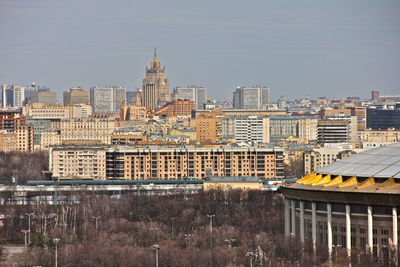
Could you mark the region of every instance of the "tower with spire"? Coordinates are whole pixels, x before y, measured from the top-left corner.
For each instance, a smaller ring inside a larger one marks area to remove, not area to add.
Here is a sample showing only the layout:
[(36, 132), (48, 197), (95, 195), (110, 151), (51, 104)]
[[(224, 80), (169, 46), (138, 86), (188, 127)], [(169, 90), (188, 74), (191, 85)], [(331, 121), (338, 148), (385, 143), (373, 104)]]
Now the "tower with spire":
[(166, 74), (165, 66), (161, 67), (160, 63), (157, 56), (157, 52), (155, 48), (153, 59), (149, 67), (146, 67), (146, 76), (143, 80), (143, 102), (148, 110), (152, 110), (156, 108), (164, 105), (170, 101), (169, 84)]

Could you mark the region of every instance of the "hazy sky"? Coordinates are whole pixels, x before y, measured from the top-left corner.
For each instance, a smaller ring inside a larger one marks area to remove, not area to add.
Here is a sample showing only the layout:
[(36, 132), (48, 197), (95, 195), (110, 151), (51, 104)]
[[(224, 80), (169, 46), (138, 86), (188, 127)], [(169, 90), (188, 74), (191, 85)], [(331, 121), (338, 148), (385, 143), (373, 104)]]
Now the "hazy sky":
[(75, 86), (81, 86), (87, 89), (92, 86), (120, 85), (130, 89), (141, 87), (146, 65), (151, 61), (155, 46), (162, 65), (166, 65), (171, 88), (195, 84), (207, 87), (211, 96), (231, 101), (233, 89), (239, 86), (251, 86), (259, 84), (269, 86), (273, 97), (284, 95), (289, 99), (303, 95), (336, 97), (355, 96), (367, 97), (372, 89), (378, 89), (387, 94), (400, 94), (400, 0), (373, 1), (365, 0), (267, 1), (204, 0), (200, 1), (182, 0), (112, 0), (0, 0), (0, 84), (28, 84), (33, 81), (60, 92)]

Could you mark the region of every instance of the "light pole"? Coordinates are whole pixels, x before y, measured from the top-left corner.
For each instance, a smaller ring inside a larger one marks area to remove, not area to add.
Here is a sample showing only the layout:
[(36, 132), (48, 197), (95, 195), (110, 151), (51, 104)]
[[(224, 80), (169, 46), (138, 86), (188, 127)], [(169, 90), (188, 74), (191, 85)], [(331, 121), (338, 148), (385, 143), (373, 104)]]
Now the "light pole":
[(159, 254), (160, 246), (156, 244), (152, 246), (154, 247), (153, 248), (155, 251), (156, 267), (160, 266), (159, 265), (159, 257), (158, 252)]
[(30, 245), (31, 241), (31, 232), (30, 234), (31, 230), (31, 216), (35, 215), (33, 214), (35, 213), (25, 213), (26, 216), (28, 216), (28, 228), (29, 232), (28, 237), (28, 242)]
[(188, 240), (188, 246), (190, 249), (190, 243), (191, 245), (190, 240), (192, 236), (192, 234), (185, 234), (185, 240)]
[(98, 219), (102, 218), (100, 217), (102, 216), (92, 216), (93, 219), (95, 219), (96, 233), (98, 229)]
[(55, 265), (53, 266), (57, 267), (58, 265), (58, 256), (57, 245), (60, 240), (59, 238), (53, 238), (53, 242), (55, 245)]
[(253, 252), (248, 252), (247, 251), (246, 256), (250, 258), (250, 267), (252, 267), (253, 259), (255, 257), (255, 253)]
[(24, 244), (26, 248), (27, 246), (27, 233), (31, 232), (29, 231), (31, 230), (21, 230), (22, 233), (24, 233)]

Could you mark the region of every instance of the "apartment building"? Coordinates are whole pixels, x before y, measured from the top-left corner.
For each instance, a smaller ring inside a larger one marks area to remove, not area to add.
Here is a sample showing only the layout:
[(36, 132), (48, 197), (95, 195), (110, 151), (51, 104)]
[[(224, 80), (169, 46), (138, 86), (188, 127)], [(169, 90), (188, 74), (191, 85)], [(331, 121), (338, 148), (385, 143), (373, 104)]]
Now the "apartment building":
[(74, 145), (70, 146), (66, 145), (61, 147), (50, 148), (49, 157), (49, 167), (52, 172), (53, 176), (62, 179), (99, 179), (101, 180), (106, 178), (106, 151), (103, 146), (81, 145), (78, 147)]
[(84, 118), (88, 117), (92, 115), (92, 107), (85, 104), (81, 104), (69, 106), (57, 105), (46, 105), (42, 103), (34, 103), (23, 107), (23, 112), (24, 116), (28, 116), (32, 119), (67, 119), (80, 118)]
[(91, 117), (89, 118), (62, 120), (59, 122), (59, 126), (61, 138), (61, 141), (70, 141), (74, 140), (78, 141), (87, 140), (96, 140), (100, 141), (104, 144), (111, 144), (111, 136), (115, 128), (115, 120), (111, 118), (105, 117)]
[(183, 148), (152, 148), (140, 149), (131, 147), (77, 146), (68, 146), (50, 147), (50, 167), (54, 176), (63, 179), (74, 178), (85, 178), (102, 179), (105, 166), (105, 178), (110, 179), (121, 179), (125, 180), (138, 179), (175, 179), (190, 178), (199, 179), (209, 176), (256, 176), (262, 178), (283, 178), (283, 149), (277, 148)]
[(196, 131), (196, 140), (203, 144), (214, 144), (220, 140), (221, 130), (222, 132), (221, 125), (223, 113), (218, 111), (207, 111), (209, 112), (204, 112), (196, 114), (196, 118), (194, 120)]

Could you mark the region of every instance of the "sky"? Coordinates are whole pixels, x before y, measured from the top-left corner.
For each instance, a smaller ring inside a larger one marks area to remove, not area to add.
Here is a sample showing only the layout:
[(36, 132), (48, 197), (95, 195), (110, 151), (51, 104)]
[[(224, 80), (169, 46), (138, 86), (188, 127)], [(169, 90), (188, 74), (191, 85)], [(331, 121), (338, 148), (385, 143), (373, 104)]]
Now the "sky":
[(239, 86), (265, 85), (271, 88), (271, 97), (276, 100), (281, 94), (290, 100), (304, 95), (334, 97), (358, 96), (368, 98), (371, 90), (379, 90), (384, 94), (400, 94), (400, 0), (375, 1), (367, 0), (301, 0), (297, 1), (277, 0), (201, 0), (155, 0), (147, 1), (125, 0), (68, 0), (63, 1), (45, 0), (0, 0), (0, 84), (14, 84), (27, 85), (33, 82), (50, 87), (59, 94), (71, 87), (81, 86), (86, 89), (95, 86), (117, 85), (132, 89), (140, 88), (145, 74), (145, 68), (152, 59), (155, 46), (162, 65), (166, 66), (171, 89), (178, 86), (182, 87), (194, 84), (208, 88), (209, 95), (215, 99), (232, 101), (233, 90)]

